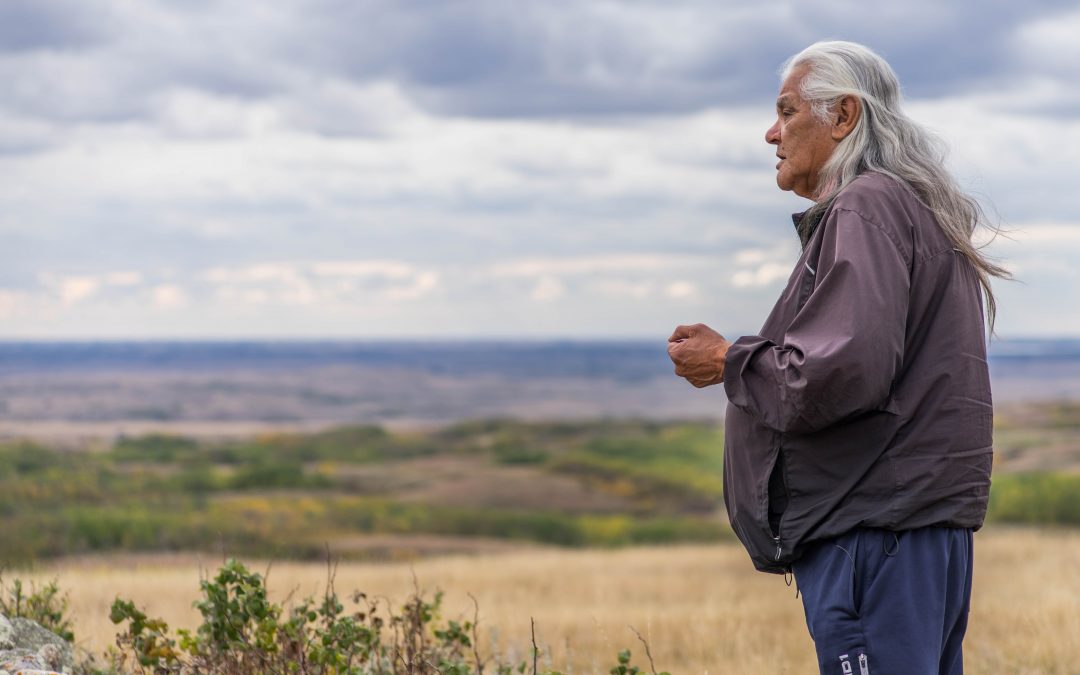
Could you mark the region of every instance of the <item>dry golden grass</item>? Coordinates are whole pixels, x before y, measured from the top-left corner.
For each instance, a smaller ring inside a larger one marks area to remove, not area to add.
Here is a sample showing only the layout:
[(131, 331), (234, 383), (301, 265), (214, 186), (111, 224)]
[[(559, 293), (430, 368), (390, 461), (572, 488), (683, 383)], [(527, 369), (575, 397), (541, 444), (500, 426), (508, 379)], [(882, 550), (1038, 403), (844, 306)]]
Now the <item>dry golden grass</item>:
[[(529, 648), (530, 616), (536, 619), (538, 641), (553, 666), (575, 673), (606, 673), (619, 649), (631, 647), (635, 662), (649, 667), (631, 625), (648, 638), (658, 670), (682, 673), (816, 673), (812, 645), (806, 631), (800, 602), (781, 577), (755, 573), (738, 545), (720, 545), (597, 551), (533, 550), (492, 555), (424, 560), (411, 564), (342, 564), (337, 573), (337, 590), (359, 589), (387, 597), (400, 606), (412, 589), (414, 569), (422, 588), (446, 590), (444, 616), (472, 618), (471, 592), (479, 602), (482, 640), (522, 659)], [(966, 643), (967, 671), (976, 675), (1080, 673), (1080, 531), (991, 528), (976, 536), (976, 572), (971, 625)], [(198, 592), (199, 560), (191, 556), (128, 557), (70, 561), (17, 576), (41, 581), (56, 577), (71, 596), (76, 635), (84, 645), (99, 650), (111, 642), (115, 629), (107, 619), (109, 604), (120, 594), (176, 626), (194, 627), (198, 614), (190, 607)], [(269, 583), (279, 600), (295, 589), (298, 596), (320, 593), (326, 577), (325, 565), (278, 563), (272, 566)], [(202, 566), (212, 572), (220, 561), (205, 559)]]

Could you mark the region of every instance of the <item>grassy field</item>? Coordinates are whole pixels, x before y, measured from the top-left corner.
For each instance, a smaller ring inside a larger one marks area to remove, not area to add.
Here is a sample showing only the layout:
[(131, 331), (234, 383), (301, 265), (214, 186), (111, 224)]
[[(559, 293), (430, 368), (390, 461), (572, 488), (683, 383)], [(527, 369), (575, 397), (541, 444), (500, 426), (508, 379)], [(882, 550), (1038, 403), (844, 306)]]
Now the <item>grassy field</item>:
[[(530, 644), (530, 617), (535, 620), (544, 662), (573, 673), (606, 672), (620, 648), (631, 648), (635, 662), (648, 668), (643, 649), (630, 625), (648, 639), (657, 669), (680, 673), (814, 673), (812, 646), (804, 624), (801, 603), (781, 577), (754, 573), (741, 548), (732, 544), (590, 550), (535, 548), (521, 551), (429, 559), (411, 563), (342, 563), (337, 574), (337, 591), (364, 590), (400, 605), (413, 589), (413, 573), (424, 589), (445, 589), (444, 615), (472, 618), (474, 595), (480, 606), (480, 633), (484, 651), (525, 658)], [(1077, 674), (1080, 649), (1080, 531), (992, 526), (976, 536), (976, 574), (970, 632), (965, 646), (969, 674)], [(98, 651), (111, 643), (115, 628), (107, 620), (109, 604), (118, 593), (177, 626), (195, 626), (198, 616), (190, 605), (197, 596), (200, 566), (212, 572), (221, 561), (184, 556), (139, 556), (124, 555), (60, 561), (19, 576), (41, 582), (55, 578), (70, 592), (77, 641)], [(278, 599), (320, 593), (326, 579), (325, 564), (279, 562), (270, 567), (269, 586)], [(266, 563), (249, 561), (254, 568), (265, 569)]]
[[(111, 643), (116, 630), (107, 619), (113, 598), (123, 596), (177, 627), (194, 627), (200, 575), (215, 572), (223, 554), (195, 555), (176, 551), (223, 551), (263, 568), (274, 559), (269, 582), (279, 599), (317, 594), (325, 580), (325, 546), (343, 560), (337, 578), (337, 591), (364, 590), (400, 606), (412, 590), (413, 570), (422, 587), (445, 590), (446, 615), (472, 618), (472, 594), (479, 601), (484, 649), (515, 662), (528, 656), (531, 617), (549, 666), (576, 673), (607, 672), (619, 650), (630, 647), (638, 665), (648, 666), (632, 626), (649, 640), (658, 670), (680, 673), (814, 673), (812, 649), (795, 592), (779, 577), (755, 573), (727, 527), (720, 505), (723, 430), (715, 424), (640, 420), (530, 423), (494, 419), (423, 430), (346, 427), (309, 433), (268, 433), (227, 441), (156, 435), (124, 438), (95, 451), (73, 451), (25, 440), (0, 443), (0, 567), (8, 578), (56, 580), (71, 596), (77, 639), (97, 652)], [(1080, 673), (1080, 529), (1080, 459), (1080, 408), (1073, 403), (1007, 407), (997, 415), (995, 471), (987, 529), (978, 535), (973, 622), (967, 645), (969, 673)]]

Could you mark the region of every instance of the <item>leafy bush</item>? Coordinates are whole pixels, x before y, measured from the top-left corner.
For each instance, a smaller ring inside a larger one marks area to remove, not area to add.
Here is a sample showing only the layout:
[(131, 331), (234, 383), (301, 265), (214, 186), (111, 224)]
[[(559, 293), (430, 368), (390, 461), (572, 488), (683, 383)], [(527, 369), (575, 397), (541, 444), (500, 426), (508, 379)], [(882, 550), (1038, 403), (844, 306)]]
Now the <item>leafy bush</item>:
[(291, 488), (324, 487), (329, 484), (329, 480), (324, 477), (315, 475), (311, 476), (305, 475), (303, 466), (298, 462), (263, 458), (239, 468), (235, 472), (227, 482), (231, 488), (239, 490)]
[(1003, 476), (993, 479), (988, 516), (990, 521), (1015, 523), (1080, 525), (1080, 475), (1059, 473), (1030, 473)]
[(512, 465), (520, 465), (543, 464), (548, 458), (548, 453), (543, 450), (511, 443), (499, 442), (493, 446), (492, 451), (497, 462), (501, 464)]
[(9, 445), (0, 446), (0, 477), (15, 476), (24, 476), (42, 473), (51, 468), (62, 466), (66, 459), (62, 453), (33, 443), (24, 441)]
[(70, 618), (67, 614), (69, 602), (67, 593), (61, 594), (55, 579), (40, 587), (31, 584), (28, 594), (25, 590), (22, 580), (14, 579), (9, 587), (0, 575), (0, 615), (10, 618), (20, 617), (32, 620), (70, 642), (74, 640)]
[(114, 458), (121, 462), (152, 462), (156, 463), (173, 462), (193, 455), (198, 449), (197, 443), (192, 439), (179, 436), (160, 434), (149, 434), (144, 436), (134, 437), (124, 437), (117, 441), (112, 452)]
[[(536, 658), (539, 654), (534, 637), (532, 670), (527, 662), (507, 663), (494, 656), (482, 657), (477, 642), (478, 607), (472, 621), (443, 620), (440, 615), (442, 594), (438, 591), (430, 601), (418, 588), (398, 612), (358, 591), (351, 596), (352, 611), (347, 610), (333, 587), (333, 567), (329, 571), (326, 591), (319, 601), (309, 597), (288, 610), (269, 600), (264, 578), (233, 559), (221, 566), (215, 578), (201, 581), (202, 600), (195, 602), (203, 621), (194, 631), (177, 630), (174, 636), (164, 621), (148, 616), (131, 602), (117, 598), (109, 616), (114, 624), (127, 624), (117, 638), (118, 649), (106, 654), (106, 667), (89, 661), (78, 668), (84, 673), (151, 673), (155, 675), (207, 673), (237, 675), (272, 673), (310, 675), (482, 675), (489, 666), (496, 675), (531, 672), (535, 675), (561, 675), (555, 671), (539, 672)], [(618, 663), (608, 671), (613, 675), (638, 675), (645, 672), (632, 664), (629, 649), (618, 653)]]

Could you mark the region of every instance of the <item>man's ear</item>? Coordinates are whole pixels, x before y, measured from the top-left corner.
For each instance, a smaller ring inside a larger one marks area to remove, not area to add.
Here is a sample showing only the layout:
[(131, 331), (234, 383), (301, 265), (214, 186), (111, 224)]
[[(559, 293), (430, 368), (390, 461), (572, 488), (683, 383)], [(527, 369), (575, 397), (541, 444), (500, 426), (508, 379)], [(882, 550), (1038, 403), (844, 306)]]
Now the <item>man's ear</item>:
[(835, 111), (836, 117), (831, 129), (831, 135), (834, 140), (839, 142), (848, 136), (854, 129), (858, 122), (862, 112), (861, 100), (855, 96), (849, 95), (843, 97), (836, 106)]

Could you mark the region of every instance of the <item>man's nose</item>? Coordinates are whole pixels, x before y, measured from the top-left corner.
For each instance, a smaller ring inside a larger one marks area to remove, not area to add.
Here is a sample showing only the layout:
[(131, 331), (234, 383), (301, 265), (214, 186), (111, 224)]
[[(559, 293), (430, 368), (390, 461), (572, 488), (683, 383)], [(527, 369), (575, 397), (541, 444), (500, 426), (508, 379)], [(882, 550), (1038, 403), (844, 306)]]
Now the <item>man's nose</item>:
[(765, 139), (768, 144), (778, 145), (780, 141), (779, 119), (766, 131)]

